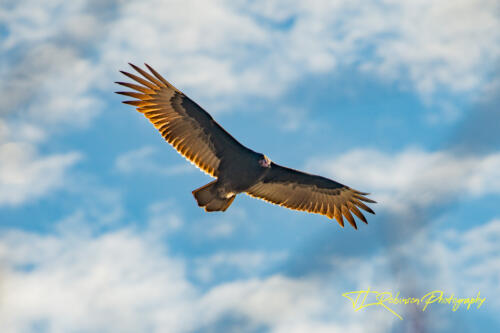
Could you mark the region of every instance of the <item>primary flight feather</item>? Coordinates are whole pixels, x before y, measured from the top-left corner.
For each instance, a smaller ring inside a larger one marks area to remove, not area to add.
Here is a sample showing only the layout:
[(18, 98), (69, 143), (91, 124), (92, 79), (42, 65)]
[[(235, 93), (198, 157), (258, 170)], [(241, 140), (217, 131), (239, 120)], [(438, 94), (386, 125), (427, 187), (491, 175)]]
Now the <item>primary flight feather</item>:
[(345, 218), (353, 227), (357, 229), (353, 214), (366, 223), (366, 219), (359, 208), (370, 213), (375, 214), (364, 202), (375, 203), (372, 199), (365, 198), (367, 194), (356, 190), (332, 180), (281, 166), (270, 161), (268, 157), (243, 146), (218, 124), (206, 111), (171, 84), (146, 63), (150, 73), (130, 63), (130, 66), (142, 76), (120, 71), (136, 83), (116, 82), (135, 91), (121, 91), (116, 93), (135, 98), (124, 103), (135, 106), (139, 112), (144, 114), (162, 135), (177, 151), (203, 171), (216, 179), (192, 192), (199, 206), (204, 207), (206, 211), (224, 211), (230, 206), (237, 194), (244, 193), (287, 208), (321, 214), (336, 220), (343, 227)]

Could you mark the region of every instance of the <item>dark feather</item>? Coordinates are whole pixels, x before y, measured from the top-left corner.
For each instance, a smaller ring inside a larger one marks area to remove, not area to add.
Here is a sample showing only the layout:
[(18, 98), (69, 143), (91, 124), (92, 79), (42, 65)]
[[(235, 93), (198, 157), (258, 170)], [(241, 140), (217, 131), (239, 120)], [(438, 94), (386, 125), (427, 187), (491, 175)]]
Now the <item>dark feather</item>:
[[(359, 200), (374, 202), (374, 201), (366, 198), (359, 192), (344, 185), (324, 177), (309, 174), (272, 163), (270, 169), (265, 177), (247, 191), (249, 195), (265, 200), (272, 203), (292, 209), (300, 210), (304, 210), (308, 212), (321, 214), (331, 218), (335, 218), (342, 227), (344, 226), (344, 218), (357, 230), (357, 226), (351, 212), (367, 224), (366, 219), (357, 207), (359, 207), (369, 212), (375, 214), (372, 210)], [(304, 201), (312, 203), (305, 206), (301, 203)]]
[(137, 99), (123, 102), (135, 106), (138, 111), (144, 114), (160, 132), (165, 139), (181, 154), (202, 170), (214, 177), (218, 176), (220, 165), (229, 154), (231, 158), (238, 158), (238, 154), (248, 150), (223, 129), (207, 112), (168, 82), (148, 65), (146, 65), (152, 75), (134, 65), (130, 64), (142, 77), (121, 70), (120, 72), (140, 84), (121, 82), (115, 82), (136, 91), (116, 92)]

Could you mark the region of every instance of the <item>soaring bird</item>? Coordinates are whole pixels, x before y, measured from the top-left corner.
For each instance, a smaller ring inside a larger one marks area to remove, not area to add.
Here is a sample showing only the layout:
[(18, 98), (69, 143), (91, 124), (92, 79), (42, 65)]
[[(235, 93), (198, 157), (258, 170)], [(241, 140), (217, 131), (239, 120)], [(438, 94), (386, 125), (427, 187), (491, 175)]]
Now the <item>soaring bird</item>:
[(121, 91), (116, 93), (134, 98), (135, 99), (122, 102), (133, 106), (148, 119), (161, 134), (166, 141), (188, 160), (200, 169), (216, 179), (192, 192), (199, 206), (204, 208), (207, 212), (224, 211), (230, 206), (237, 194), (242, 193), (291, 209), (321, 214), (331, 219), (335, 218), (343, 228), (344, 224), (343, 216), (357, 230), (356, 223), (352, 213), (367, 224), (366, 219), (359, 209), (375, 214), (364, 202), (376, 203), (365, 196), (369, 193), (364, 193), (332, 180), (278, 165), (270, 160), (266, 155), (253, 151), (240, 143), (226, 131), (200, 106), (166, 80), (149, 65), (145, 64), (150, 73), (130, 63), (130, 65), (140, 76), (123, 71), (120, 72), (136, 82), (115, 82), (134, 91)]

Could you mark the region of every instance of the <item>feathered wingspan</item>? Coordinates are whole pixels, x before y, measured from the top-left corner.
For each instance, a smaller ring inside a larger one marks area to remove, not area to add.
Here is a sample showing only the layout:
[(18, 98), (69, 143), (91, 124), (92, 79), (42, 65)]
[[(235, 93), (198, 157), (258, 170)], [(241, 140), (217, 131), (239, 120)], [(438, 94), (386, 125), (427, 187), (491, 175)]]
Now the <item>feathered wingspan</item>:
[(285, 167), (272, 163), (270, 169), (264, 178), (248, 190), (247, 194), (287, 208), (325, 215), (333, 219), (334, 217), (343, 228), (344, 224), (343, 217), (345, 217), (354, 228), (358, 229), (351, 212), (364, 222), (367, 223), (366, 219), (358, 208), (360, 208), (370, 213), (375, 214), (372, 210), (362, 202), (376, 203), (374, 201), (365, 197), (366, 193), (360, 192), (332, 180), (319, 176), (309, 174)]
[[(227, 132), (202, 108), (167, 81), (152, 68), (146, 64), (149, 72), (130, 64), (141, 76), (123, 72), (136, 83), (116, 82), (135, 91), (116, 92), (135, 99), (123, 102), (135, 106), (139, 112), (143, 113), (158, 130), (165, 139), (169, 143), (183, 156), (209, 175), (217, 177), (224, 173), (225, 167), (245, 156), (256, 153), (242, 145)], [(288, 208), (326, 215), (330, 218), (335, 217), (341, 226), (344, 226), (344, 216), (353, 227), (358, 228), (351, 213), (367, 223), (359, 208), (374, 214), (374, 212), (362, 202), (376, 202), (365, 197), (368, 193), (363, 193), (326, 178), (305, 173), (272, 163), (266, 175), (245, 192), (250, 195)], [(225, 210), (232, 201), (234, 195), (227, 204), (218, 210)], [(246, 168), (253, 168), (246, 164)], [(255, 167), (260, 168), (256, 162)]]
[(135, 98), (134, 100), (122, 102), (137, 107), (137, 111), (142, 112), (160, 132), (167, 142), (171, 144), (177, 151), (203, 171), (214, 177), (218, 176), (219, 168), (224, 154), (230, 151), (235, 152), (247, 149), (222, 128), (205, 110), (172, 85), (152, 68), (146, 64), (151, 74), (134, 65), (130, 64), (142, 77), (122, 71), (123, 74), (134, 80), (137, 84), (122, 82), (115, 82), (136, 91), (121, 91), (116, 93)]

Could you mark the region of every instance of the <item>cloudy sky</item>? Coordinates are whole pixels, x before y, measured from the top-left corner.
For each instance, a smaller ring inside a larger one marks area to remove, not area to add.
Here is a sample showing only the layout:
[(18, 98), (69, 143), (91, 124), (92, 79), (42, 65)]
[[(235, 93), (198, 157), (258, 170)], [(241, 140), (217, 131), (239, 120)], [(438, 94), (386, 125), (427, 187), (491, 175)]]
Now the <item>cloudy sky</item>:
[[(237, 1), (3, 0), (0, 7), (0, 332), (373, 332), (447, 332), (494, 331), (500, 324), (500, 125), (500, 6), (497, 0), (425, 0)], [(284, 165), (327, 176), (371, 194), (377, 214), (356, 231), (321, 216), (283, 209), (241, 194), (227, 212), (209, 214), (198, 208), (190, 192), (211, 180), (168, 146), (147, 120), (113, 94), (128, 62), (148, 63), (208, 111), (242, 143)], [(403, 321), (379, 305), (356, 311), (342, 293), (368, 289), (418, 298), (437, 289), (449, 296), (487, 298), (482, 306), (454, 311), (447, 305), (433, 304), (424, 311), (417, 305), (393, 305)]]

